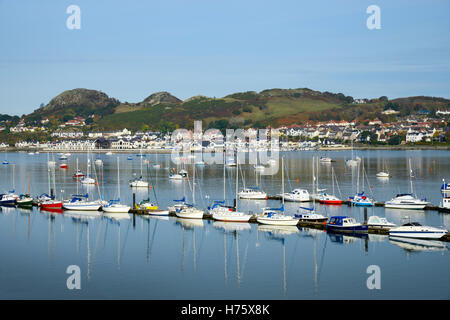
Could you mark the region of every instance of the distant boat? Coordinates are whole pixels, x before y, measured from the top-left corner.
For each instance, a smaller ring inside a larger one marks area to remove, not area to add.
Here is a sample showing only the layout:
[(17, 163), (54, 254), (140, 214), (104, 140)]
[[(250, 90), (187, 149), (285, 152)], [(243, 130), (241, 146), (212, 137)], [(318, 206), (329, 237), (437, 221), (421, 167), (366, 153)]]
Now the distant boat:
[(104, 155), (110, 156), (114, 153), (111, 152), (108, 152)]
[(378, 172), (376, 175), (377, 177), (382, 178), (389, 178), (389, 173), (388, 173), (381, 171), (382, 172)]
[(330, 158), (331, 157), (326, 157), (322, 156), (323, 157), (320, 157), (319, 161), (322, 163), (330, 163), (335, 161)]
[(95, 162), (95, 164), (99, 166), (103, 165), (103, 161), (100, 159), (96, 159)]
[(6, 160), (5, 160), (1, 163), (4, 165), (8, 165), (10, 163)]
[(67, 167), (69, 166), (65, 163), (62, 163), (60, 166), (60, 168), (65, 169), (69, 168)]
[(65, 155), (61, 155), (59, 158), (60, 161), (63, 161), (68, 160), (68, 157)]

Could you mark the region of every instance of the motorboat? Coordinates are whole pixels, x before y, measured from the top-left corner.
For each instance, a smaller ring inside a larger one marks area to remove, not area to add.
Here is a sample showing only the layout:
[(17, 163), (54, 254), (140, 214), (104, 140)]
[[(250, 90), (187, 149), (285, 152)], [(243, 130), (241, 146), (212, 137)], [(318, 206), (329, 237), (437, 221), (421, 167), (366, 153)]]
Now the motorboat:
[(0, 194), (0, 205), (5, 206), (11, 205), (15, 205), (19, 197), (11, 192), (12, 193), (6, 194)]
[(408, 194), (397, 194), (394, 198), (389, 201), (385, 202), (385, 207), (387, 208), (404, 209), (416, 209), (421, 210), (425, 208), (425, 206), (429, 204), (430, 203), (426, 201), (426, 198), (421, 200), (415, 197), (414, 194), (406, 193)]
[(246, 188), (245, 188), (238, 193), (239, 198), (242, 199), (261, 200), (266, 200), (267, 198), (267, 193), (263, 191), (259, 190), (259, 188), (257, 187), (248, 187)]
[(315, 213), (315, 212), (314, 208), (300, 207), (299, 207), (297, 211), (297, 214), (294, 215), (294, 217), (299, 219), (299, 221), (316, 222), (324, 222), (328, 220), (328, 218), (320, 214)]
[(111, 156), (112, 154), (112, 152), (108, 152), (104, 155)]
[(60, 161), (64, 161), (68, 160), (68, 157), (65, 155), (61, 155), (59, 158)]
[(417, 222), (409, 222), (403, 225), (389, 230), (389, 236), (401, 237), (408, 238), (434, 239), (441, 239), (444, 235), (448, 233), (448, 230), (438, 228), (430, 226), (423, 226)]
[(102, 203), (98, 200), (96, 201), (89, 201), (88, 198), (88, 194), (84, 194), (86, 195), (73, 195), (71, 200), (65, 201), (63, 203), (63, 208), (67, 210), (86, 211), (97, 211), (102, 207)]
[(62, 163), (61, 165), (60, 163), (60, 168), (63, 169), (67, 169), (68, 167), (67, 163)]
[(368, 219), (367, 224), (370, 228), (371, 227), (392, 228), (397, 226), (394, 223), (390, 222), (384, 217), (374, 216), (370, 216)]
[(95, 163), (97, 166), (102, 166), (103, 165), (103, 161), (101, 159), (97, 159), (96, 158)]
[(331, 217), (326, 225), (326, 230), (328, 231), (337, 232), (360, 233), (367, 233), (368, 231), (368, 226), (357, 222), (354, 218), (346, 216), (334, 216), (332, 217)]
[(303, 202), (310, 201), (310, 196), (308, 190), (304, 189), (301, 189), (297, 188), (288, 193), (284, 193), (280, 195), (285, 201), (296, 202)]

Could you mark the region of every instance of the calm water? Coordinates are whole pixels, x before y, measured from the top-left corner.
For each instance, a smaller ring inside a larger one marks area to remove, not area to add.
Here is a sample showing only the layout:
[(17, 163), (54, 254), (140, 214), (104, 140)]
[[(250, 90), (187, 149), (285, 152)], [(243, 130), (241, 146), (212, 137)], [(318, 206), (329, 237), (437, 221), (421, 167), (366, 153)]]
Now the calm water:
[[(0, 299), (31, 298), (52, 298), (229, 299), (450, 299), (449, 255), (447, 243), (430, 241), (426, 245), (400, 243), (389, 240), (388, 236), (372, 235), (364, 238), (328, 235), (322, 231), (292, 227), (278, 228), (248, 224), (238, 224), (136, 216), (130, 215), (108, 215), (71, 212), (57, 213), (4, 207), (0, 214)], [(364, 190), (371, 190), (376, 201), (386, 201), (399, 192), (409, 192), (408, 158), (415, 172), (414, 191), (438, 206), (441, 197), (439, 190), (443, 178), (450, 180), (450, 151), (360, 151), (357, 155), (364, 158), (368, 179)], [(5, 192), (15, 187), (16, 193), (27, 193), (30, 186), (32, 196), (48, 192), (47, 154), (2, 153), (11, 164), (0, 166), (0, 191)], [(163, 168), (157, 170), (150, 166), (149, 170), (154, 190), (136, 192), (136, 200), (156, 196), (160, 206), (165, 207), (184, 195), (191, 201), (191, 187), (188, 181), (169, 181), (167, 167), (177, 167), (170, 163), (170, 155), (157, 155)], [(347, 168), (343, 160), (350, 158), (350, 151), (326, 152), (336, 161), (331, 165), (319, 164), (319, 187), (332, 191), (331, 170), (333, 166), (343, 199), (356, 192), (356, 170)], [(199, 207), (206, 207), (212, 199), (223, 199), (223, 166), (213, 165), (197, 168), (196, 201)], [(285, 189), (301, 187), (311, 190), (312, 178), (312, 158), (325, 152), (284, 153), (289, 181), (285, 179)], [(78, 190), (97, 199), (99, 191), (107, 199), (117, 198), (117, 156), (93, 154), (104, 161), (103, 168), (95, 167), (101, 185)], [(450, 215), (431, 211), (388, 210), (379, 207), (369, 209), (369, 214), (384, 216), (398, 225), (406, 215), (423, 224), (450, 228)], [(72, 178), (78, 157), (80, 170), (86, 171), (86, 154), (71, 154), (67, 170), (57, 169), (55, 179), (57, 197), (67, 198), (77, 191), (77, 184)], [(120, 198), (131, 205), (132, 193), (127, 181), (140, 174), (140, 158), (133, 153), (133, 160), (127, 160), (127, 155), (120, 155)], [(363, 211), (359, 208), (317, 205), (316, 210), (327, 216), (345, 214), (363, 221)], [(258, 183), (266, 192), (273, 195), (281, 192), (281, 170), (276, 175), (258, 177)], [(368, 265), (378, 265), (381, 270), (381, 290), (369, 290), (366, 285)], [(81, 269), (81, 290), (67, 290), (68, 265), (78, 265)], [(241, 210), (256, 212), (267, 206), (280, 206), (280, 201), (243, 201), (239, 203)], [(231, 200), (234, 190), (235, 168), (227, 168), (226, 197)], [(248, 165), (243, 167), (246, 185), (253, 185), (257, 182), (253, 168)], [(375, 174), (386, 167), (393, 176), (388, 180), (376, 179)], [(287, 211), (295, 212), (296, 204), (286, 204)], [(156, 161), (156, 155), (147, 155), (146, 160)], [(148, 169), (144, 163), (144, 177)], [(193, 166), (186, 166), (191, 174)]]

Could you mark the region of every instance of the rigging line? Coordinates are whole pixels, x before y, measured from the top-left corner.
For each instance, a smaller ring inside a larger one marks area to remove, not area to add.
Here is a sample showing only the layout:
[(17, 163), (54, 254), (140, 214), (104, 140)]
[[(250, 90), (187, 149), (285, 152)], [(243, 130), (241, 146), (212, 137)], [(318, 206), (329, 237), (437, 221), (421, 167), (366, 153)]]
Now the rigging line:
[(200, 242), (200, 243), (196, 257), (198, 263), (199, 261), (200, 263), (200, 254), (201, 250), (204, 240), (205, 231), (203, 227), (202, 230), (202, 236)]
[(292, 265), (294, 261), (296, 254), (296, 252), (298, 244), (299, 237), (298, 236), (295, 242), (294, 251), (294, 252), (292, 256), (291, 260), (288, 266), (288, 270), (290, 270), (292, 267)]
[(102, 229), (103, 220), (100, 220), (100, 224), (97, 232), (96, 240), (93, 254), (93, 259), (95, 256), (97, 247), (99, 239)]
[(246, 264), (248, 259), (247, 260), (248, 256), (249, 239), (251, 234), (249, 232), (248, 238), (247, 236), (246, 247), (244, 257), (244, 259), (242, 267), (241, 280), (243, 280), (245, 271)]
[[(123, 255), (125, 247), (127, 240), (128, 235), (131, 223), (131, 218), (128, 224), (127, 230), (124, 241), (121, 252), (120, 257), (121, 259), (123, 256)], [(119, 227), (120, 229), (120, 224)]]
[(319, 285), (321, 272), (323, 266), (325, 251), (328, 238), (328, 236), (329, 235), (325, 234), (325, 241), (323, 250), (320, 264), (317, 278), (318, 279), (317, 282)]
[(285, 163), (283, 165), (286, 172), (286, 174), (289, 185), (291, 191), (293, 190), (292, 187), (290, 180), (289, 174), (289, 170), (288, 172), (287, 167)]
[[(152, 238), (148, 254), (148, 258), (150, 258), (153, 245), (156, 231), (157, 226), (158, 222), (158, 221), (157, 219), (154, 225), (153, 231)], [(151, 263), (151, 260), (149, 259), (150, 260), (149, 263)]]

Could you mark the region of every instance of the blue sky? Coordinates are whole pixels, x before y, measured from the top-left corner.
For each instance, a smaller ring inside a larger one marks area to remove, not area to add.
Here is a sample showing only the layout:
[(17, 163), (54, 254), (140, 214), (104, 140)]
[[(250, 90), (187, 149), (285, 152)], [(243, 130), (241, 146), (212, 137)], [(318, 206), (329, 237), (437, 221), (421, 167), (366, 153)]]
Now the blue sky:
[[(168, 91), (182, 99), (199, 94), (219, 97), (239, 91), (306, 87), (322, 91), (340, 92), (357, 98), (387, 96), (391, 98), (416, 95), (426, 95), (450, 98), (450, 0), (398, 0), (394, 1), (334, 0), (303, 1), (297, 0), (159, 0), (69, 0), (0, 0), (0, 112), (19, 115), (30, 112), (63, 91), (75, 88), (86, 88), (99, 90), (122, 101), (139, 102), (155, 91)], [(66, 28), (67, 7), (74, 4), (81, 8), (81, 30), (70, 30)], [(381, 8), (381, 30), (368, 30), (366, 8), (374, 3)]]

